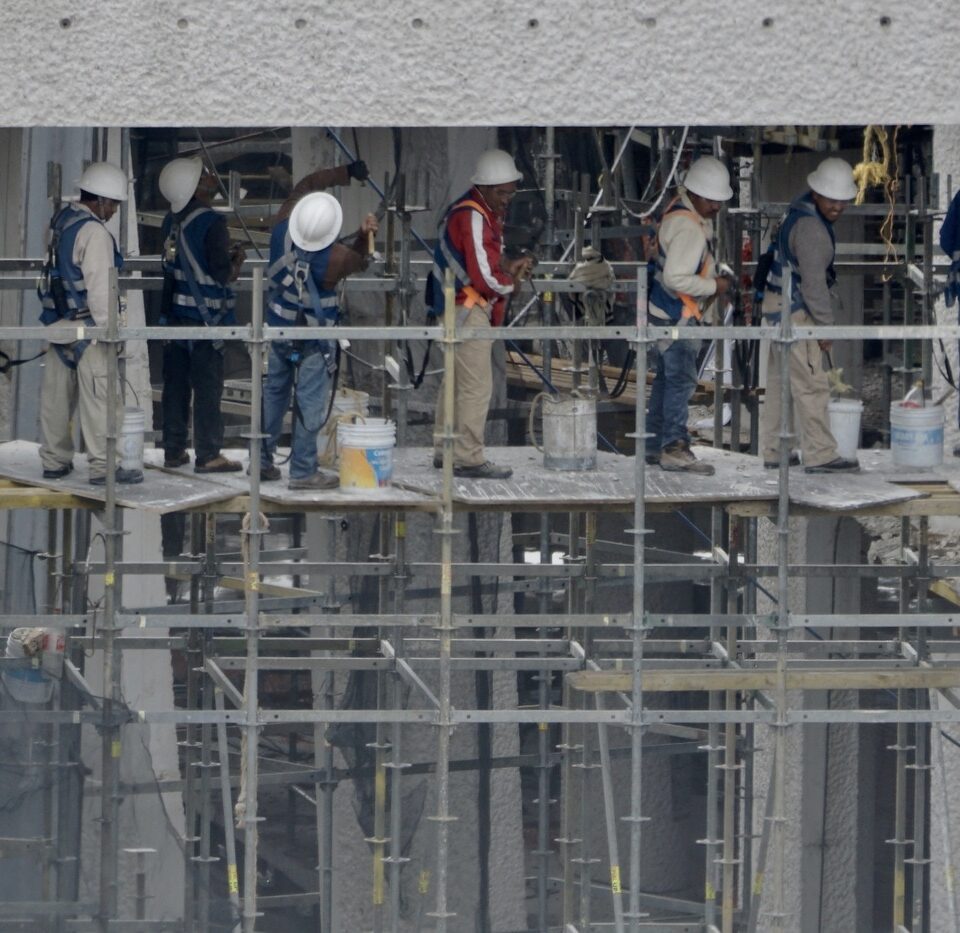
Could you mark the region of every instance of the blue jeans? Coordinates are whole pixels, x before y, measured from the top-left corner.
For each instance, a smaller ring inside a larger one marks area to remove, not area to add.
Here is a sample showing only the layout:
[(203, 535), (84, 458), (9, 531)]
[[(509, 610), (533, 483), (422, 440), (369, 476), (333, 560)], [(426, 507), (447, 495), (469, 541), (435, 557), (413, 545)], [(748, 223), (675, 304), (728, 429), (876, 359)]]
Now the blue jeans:
[(267, 377), (263, 392), (263, 431), (267, 436), (262, 444), (261, 463), (264, 467), (271, 464), (282, 429), (283, 418), (289, 406), (294, 387), (297, 411), (292, 420), (292, 454), (290, 464), (290, 477), (296, 479), (307, 478), (317, 473), (317, 435), (325, 420), (329, 406), (335, 365), (334, 350), (328, 349), (325, 353), (320, 347), (331, 347), (324, 342), (310, 341), (300, 353), (299, 371), (297, 375), (297, 352), (291, 343), (274, 341), (270, 346)]
[(689, 443), (690, 438), (687, 428), (689, 402), (697, 383), (696, 361), (700, 342), (689, 340), (675, 340), (665, 350), (653, 349), (650, 357), (656, 372), (652, 386), (647, 409), (646, 428), (651, 437), (646, 439), (646, 453), (659, 455), (662, 449), (678, 441)]

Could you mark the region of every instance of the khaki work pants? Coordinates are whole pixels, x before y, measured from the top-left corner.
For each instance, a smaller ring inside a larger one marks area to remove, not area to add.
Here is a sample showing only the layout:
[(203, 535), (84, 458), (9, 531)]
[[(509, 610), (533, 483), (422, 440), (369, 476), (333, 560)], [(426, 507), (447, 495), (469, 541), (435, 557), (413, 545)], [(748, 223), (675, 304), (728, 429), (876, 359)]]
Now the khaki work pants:
[(45, 359), (41, 398), (40, 424), (41, 438), (40, 457), (44, 469), (58, 469), (72, 462), (74, 452), (73, 431), (73, 415), (78, 411), (81, 432), (86, 449), (91, 477), (104, 476), (106, 471), (107, 345), (97, 343), (87, 346), (74, 370), (61, 360), (53, 344), (49, 348)]
[[(804, 340), (792, 344), (789, 355), (790, 381), (794, 415), (804, 466), (818, 466), (838, 458), (836, 443), (829, 426), (828, 407), (830, 395), (828, 378), (822, 364), (822, 353), (816, 340)], [(768, 352), (767, 384), (762, 410), (760, 429), (760, 445), (765, 462), (779, 462), (780, 456), (779, 440), (781, 405), (781, 352), (778, 345), (771, 343)], [(799, 326), (812, 326), (816, 323), (806, 311), (798, 310), (792, 314), (792, 324)]]
[[(475, 466), (485, 462), (484, 443), (485, 428), (492, 392), (492, 342), (487, 340), (466, 340), (457, 344), (455, 352), (454, 401), (454, 464), (458, 466)], [(490, 328), (488, 313), (479, 306), (468, 309), (457, 306), (457, 326), (476, 328)], [(443, 432), (446, 374), (441, 385), (436, 410), (434, 441), (435, 452), (439, 454), (442, 450), (440, 438)]]

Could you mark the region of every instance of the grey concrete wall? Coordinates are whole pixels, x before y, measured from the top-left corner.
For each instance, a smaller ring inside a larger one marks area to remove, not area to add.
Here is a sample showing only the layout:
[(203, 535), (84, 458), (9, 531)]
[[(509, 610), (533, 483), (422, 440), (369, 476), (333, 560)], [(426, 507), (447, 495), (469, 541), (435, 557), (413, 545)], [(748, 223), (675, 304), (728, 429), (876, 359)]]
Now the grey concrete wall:
[(489, 4), (479, 0), (439, 6), (405, 1), (377, 7), (336, 0), (321, 6), (223, 0), (215, 16), (198, 0), (132, 6), (122, 0), (63, 2), (14, 0), (0, 44), (0, 92), (6, 102), (4, 124), (195, 125), (357, 124), (372, 125), (585, 124), (954, 122), (960, 109), (952, 90), (960, 73), (953, 47), (954, 4), (949, 0), (919, 0), (907, 7), (892, 0), (794, 4), (781, 0), (744, 0), (723, 9), (644, 0), (628, 7), (613, 0)]

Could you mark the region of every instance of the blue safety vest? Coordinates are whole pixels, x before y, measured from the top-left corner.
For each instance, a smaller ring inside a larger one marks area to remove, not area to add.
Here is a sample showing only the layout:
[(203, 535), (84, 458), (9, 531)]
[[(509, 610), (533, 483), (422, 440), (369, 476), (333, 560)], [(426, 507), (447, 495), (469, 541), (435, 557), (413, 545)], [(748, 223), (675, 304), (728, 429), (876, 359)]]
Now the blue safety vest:
[[(836, 280), (836, 274), (833, 263), (836, 245), (835, 233), (832, 225), (822, 216), (813, 200), (812, 191), (793, 200), (768, 249), (771, 254), (771, 262), (764, 289), (775, 294), (782, 294), (784, 256), (790, 266), (792, 274), (792, 289), (791, 313), (805, 307), (802, 292), (802, 283), (798, 268), (797, 258), (790, 247), (790, 235), (797, 222), (804, 217), (814, 217), (821, 222), (829, 234), (833, 248), (833, 255), (827, 270), (827, 286), (832, 287)], [(773, 323), (779, 322), (779, 312), (765, 313), (766, 318)]]
[(221, 218), (217, 212), (201, 205), (179, 220), (171, 213), (167, 213), (162, 226), (162, 234), (165, 242), (173, 240), (173, 261), (164, 257), (162, 267), (165, 274), (172, 275), (174, 284), (171, 307), (163, 311), (179, 319), (200, 322), (208, 326), (236, 324), (234, 292), (228, 286), (222, 285), (209, 275), (205, 265), (205, 241), (212, 224)]
[[(42, 307), (40, 318), (41, 323), (48, 326), (62, 319), (74, 320), (84, 323), (92, 321), (87, 298), (87, 291), (81, 268), (72, 260), (77, 235), (87, 222), (103, 223), (86, 209), (74, 204), (69, 204), (56, 213), (50, 223), (50, 258), (49, 267), (44, 269), (38, 289)], [(114, 242), (114, 262), (117, 269), (122, 267), (122, 258)], [(62, 297), (60, 301), (56, 301), (55, 292), (60, 290), (62, 285)]]
[(270, 284), (266, 318), (268, 325), (279, 327), (302, 326), (324, 326), (337, 323), (339, 315), (337, 292), (323, 287), (327, 272), (333, 244), (320, 251), (305, 251), (295, 245), (289, 233), (289, 219), (277, 223), (271, 235), (270, 264), (267, 273)]
[(454, 244), (449, 233), (449, 222), (453, 215), (465, 210), (475, 210), (486, 216), (483, 207), (467, 192), (451, 204), (440, 223), (436, 245), (434, 250), (432, 271), (427, 280), (425, 291), (426, 312), (428, 317), (442, 317), (444, 310), (444, 290), (446, 272), (450, 268), (453, 272), (455, 294), (474, 287), (466, 270), (466, 262), (464, 254)]
[[(649, 299), (649, 303), (668, 315), (672, 322), (679, 321), (686, 310), (686, 316), (699, 320), (701, 315), (699, 301), (691, 296), (679, 293), (665, 284), (663, 277), (667, 254), (658, 238), (658, 250)], [(701, 219), (699, 215), (692, 211), (678, 197), (673, 200), (665, 210), (660, 222), (661, 227), (668, 216), (673, 213), (684, 213), (700, 223)], [(709, 265), (710, 254), (709, 247), (706, 243), (698, 264), (697, 275), (705, 276)]]

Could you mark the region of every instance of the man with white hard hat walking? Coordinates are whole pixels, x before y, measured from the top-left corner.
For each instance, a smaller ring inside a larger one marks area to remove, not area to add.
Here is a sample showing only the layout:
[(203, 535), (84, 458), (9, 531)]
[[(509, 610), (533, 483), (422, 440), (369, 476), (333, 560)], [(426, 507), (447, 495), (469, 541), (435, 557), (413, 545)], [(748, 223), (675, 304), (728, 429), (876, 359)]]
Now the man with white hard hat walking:
[[(199, 158), (176, 158), (164, 166), (159, 178), (160, 192), (171, 204), (163, 223), (164, 248), (163, 263), (165, 282), (161, 322), (169, 326), (222, 326), (236, 323), (234, 291), (228, 285), (236, 279), (246, 255), (240, 246), (231, 248), (225, 217), (210, 206), (218, 185), (215, 177)], [(222, 473), (242, 470), (242, 463), (224, 457), (221, 452), (224, 429), (221, 405), (224, 377), (223, 341), (207, 340), (170, 340), (164, 344), (162, 401), (164, 466), (177, 467), (189, 463), (187, 447), (192, 399), (193, 415), (194, 472), (199, 473)]]
[[(831, 325), (840, 306), (834, 266), (835, 240), (833, 225), (858, 191), (851, 167), (844, 160), (832, 157), (824, 160), (807, 178), (809, 190), (793, 201), (775, 236), (763, 304), (764, 323), (773, 325), (781, 321), (785, 275), (791, 274), (791, 322), (797, 326)], [(830, 349), (830, 341), (803, 340), (792, 343), (789, 353), (790, 386), (804, 466), (807, 473), (855, 472), (860, 469), (857, 461), (840, 457), (828, 422), (829, 382), (822, 364), (822, 353)], [(760, 441), (764, 465), (769, 468), (779, 467), (781, 419), (781, 350), (771, 343), (768, 354), (767, 385), (761, 418)]]
[[(120, 269), (122, 260), (113, 237), (105, 225), (127, 197), (128, 177), (120, 168), (107, 162), (89, 164), (79, 179), (80, 201), (66, 205), (55, 214), (50, 224), (49, 260), (38, 290), (42, 305), (41, 322), (48, 327), (50, 348), (45, 361), (40, 418), (41, 442), (40, 453), (44, 479), (59, 479), (73, 470), (72, 414), (78, 409), (81, 432), (87, 452), (90, 484), (106, 484), (106, 388), (108, 354), (114, 350), (107, 344), (76, 339), (78, 326), (108, 326), (110, 269)], [(138, 483), (143, 481), (142, 470), (117, 468), (115, 476), (118, 483)]]
[[(530, 256), (509, 260), (502, 255), (504, 217), (522, 176), (508, 152), (494, 148), (479, 155), (469, 191), (448, 206), (440, 225), (432, 272), (427, 284), (425, 297), (428, 314), (442, 318), (444, 307), (443, 289), (446, 271), (451, 269), (456, 283), (456, 326), (483, 329), (502, 325), (507, 301), (533, 266)], [(504, 479), (512, 475), (512, 470), (486, 460), (484, 450), (485, 425), (492, 395), (492, 340), (462, 340), (455, 348), (454, 403), (454, 474), (477, 479)], [(442, 466), (440, 442), (444, 420), (444, 388), (441, 384), (436, 410), (434, 441), (434, 467)]]
[[(707, 303), (729, 291), (731, 279), (718, 275), (710, 244), (713, 236), (712, 220), (733, 194), (726, 166), (716, 158), (706, 155), (695, 161), (688, 171), (678, 195), (665, 209), (659, 228), (656, 270), (649, 300), (649, 321), (650, 325), (698, 327)], [(659, 340), (650, 360), (656, 370), (647, 409), (646, 459), (651, 465), (659, 464), (663, 470), (713, 475), (713, 466), (697, 459), (690, 448), (690, 438), (687, 427), (689, 402), (697, 383), (696, 359), (700, 340)]]

